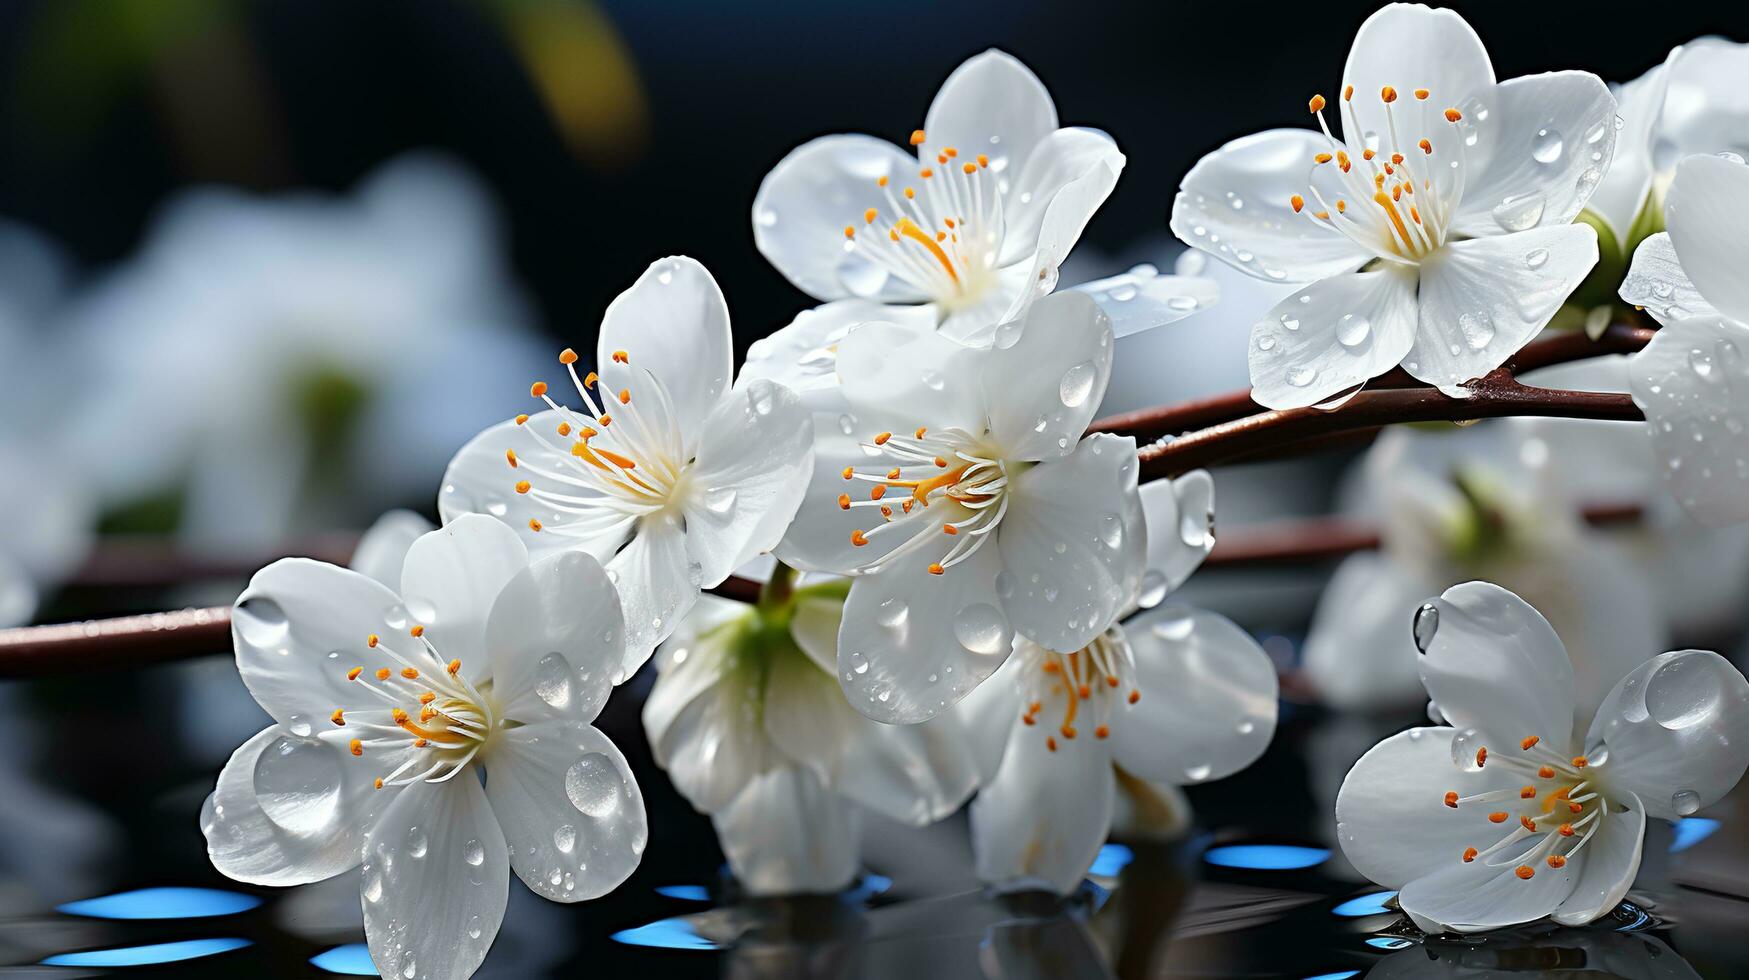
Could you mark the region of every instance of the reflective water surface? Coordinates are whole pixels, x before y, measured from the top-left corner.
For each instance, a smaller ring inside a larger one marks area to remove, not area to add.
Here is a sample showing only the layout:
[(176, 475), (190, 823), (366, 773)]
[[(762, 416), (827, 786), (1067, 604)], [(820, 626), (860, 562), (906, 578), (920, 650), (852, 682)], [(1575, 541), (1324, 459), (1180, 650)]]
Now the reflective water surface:
[[(1189, 789), (1196, 829), (1177, 840), (1125, 839), (1108, 843), (1079, 892), (1064, 904), (1040, 895), (992, 897), (977, 887), (963, 816), (918, 832), (868, 817), (863, 850), (866, 873), (848, 894), (777, 901), (744, 899), (729, 880), (708, 821), (690, 810), (651, 764), (635, 711), (643, 692), (636, 681), (616, 696), (602, 722), (636, 767), (650, 809), (651, 839), (642, 868), (612, 896), (567, 907), (540, 900), (512, 879), (510, 912), (481, 977), (601, 976), (934, 978), (1263, 977), (1327, 980), (1350, 977), (1524, 977), (1720, 978), (1749, 976), (1749, 840), (1739, 794), (1678, 826), (1654, 825), (1639, 885), (1611, 917), (1582, 930), (1535, 926), (1482, 938), (1423, 937), (1394, 910), (1392, 893), (1357, 878), (1333, 845), (1330, 804), (1346, 767), (1377, 738), (1417, 719), (1338, 716), (1288, 704), (1275, 742), (1260, 764), (1232, 779)], [(0, 962), (7, 976), (374, 976), (364, 945), (355, 874), (291, 891), (244, 887), (218, 876), (206, 860), (197, 814), (225, 756), (264, 721), (223, 659), (97, 676), (0, 686), (0, 736), (10, 749), (0, 761)]]

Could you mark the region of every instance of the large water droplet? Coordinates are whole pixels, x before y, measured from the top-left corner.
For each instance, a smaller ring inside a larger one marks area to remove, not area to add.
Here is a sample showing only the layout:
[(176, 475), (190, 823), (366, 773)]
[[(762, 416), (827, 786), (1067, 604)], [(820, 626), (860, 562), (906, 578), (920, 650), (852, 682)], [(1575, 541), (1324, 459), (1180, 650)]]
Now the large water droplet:
[(1469, 348), (1478, 351), (1486, 348), (1494, 339), (1496, 332), (1492, 319), (1487, 312), (1462, 313), (1458, 319), (1458, 325)]
[(1363, 315), (1354, 313), (1344, 314), (1338, 323), (1337, 334), (1339, 342), (1346, 347), (1355, 347), (1366, 341), (1370, 333), (1370, 321)]
[(576, 831), (573, 825), (565, 824), (557, 828), (554, 833), (554, 844), (558, 851), (564, 854), (570, 854), (574, 849), (576, 842)]
[(992, 655), (1003, 652), (1002, 641), (1007, 622), (1000, 611), (988, 603), (976, 603), (962, 608), (955, 617), (954, 626), (955, 637), (963, 647), (975, 654)]
[(253, 778), (257, 799), (268, 818), (289, 832), (297, 834), (318, 833), (328, 828), (337, 815), (342, 778), (341, 761), (335, 750), (319, 740), (280, 736), (263, 748), (255, 763)]
[(1274, 349), (1277, 343), (1276, 339), (1272, 336), (1264, 335), (1257, 339), (1257, 346), (1259, 350), (1268, 351)]
[(479, 839), (469, 839), (465, 844), (463, 850), (463, 857), (467, 864), (478, 867), (482, 865), (485, 857), (483, 845)]
[(1559, 131), (1552, 128), (1544, 128), (1538, 130), (1532, 141), (1532, 154), (1534, 159), (1543, 164), (1553, 164), (1561, 158), (1564, 147), (1563, 138)]
[(539, 660), (536, 667), (535, 690), (537, 696), (554, 708), (563, 709), (570, 704), (572, 696), (572, 669), (570, 663), (559, 652), (549, 652)]
[(566, 774), (565, 783), (566, 792), (573, 805), (586, 815), (597, 818), (608, 816), (619, 808), (622, 791), (622, 779), (617, 768), (607, 756), (598, 752), (590, 752), (570, 767)]
[(424, 830), (416, 825), (408, 829), (405, 845), (405, 852), (414, 859), (422, 859), (428, 851), (428, 837)]
[(1141, 584), (1141, 589), (1137, 600), (1138, 606), (1142, 609), (1150, 609), (1162, 602), (1167, 594), (1169, 584), (1164, 574), (1156, 570), (1150, 569), (1144, 574)]
[(904, 625), (908, 618), (909, 608), (906, 602), (898, 598), (888, 598), (881, 603), (877, 609), (876, 620), (880, 625), (892, 629), (896, 629)]
[(1417, 611), (1413, 620), (1413, 636), (1417, 648), (1423, 655), (1427, 652), (1436, 635), (1439, 623), (1439, 610), (1433, 603), (1424, 603)]
[(279, 647), (289, 638), (289, 623), (285, 613), (277, 603), (264, 597), (252, 597), (236, 605), (232, 612), (232, 623), (245, 642), (257, 648), (269, 649)]
[(1671, 807), (1678, 815), (1686, 817), (1698, 811), (1700, 807), (1700, 796), (1696, 791), (1686, 789), (1678, 791), (1672, 795), (1670, 803)]
[(1673, 657), (1657, 669), (1648, 680), (1645, 693), (1645, 706), (1652, 719), (1665, 728), (1675, 730), (1690, 727), (1717, 714), (1722, 691), (1716, 675), (1706, 669), (1707, 663), (1700, 654), (1690, 653)]
[(1508, 196), (1492, 209), (1492, 215), (1498, 224), (1505, 230), (1513, 232), (1526, 231), (1536, 226), (1543, 216), (1546, 206), (1546, 200), (1541, 193), (1533, 192), (1526, 194)]
[(1091, 393), (1096, 377), (1096, 371), (1092, 362), (1083, 362), (1070, 368), (1062, 377), (1059, 387), (1059, 396), (1063, 405), (1073, 408), (1085, 403)]
[(1450, 751), (1453, 764), (1462, 771), (1471, 772), (1478, 771), (1484, 767), (1478, 763), (1478, 756), (1485, 745), (1480, 734), (1475, 729), (1467, 729), (1454, 736), (1451, 743)]
[(1199, 304), (1197, 299), (1191, 296), (1178, 295), (1167, 298), (1166, 304), (1170, 309), (1180, 312), (1188, 312), (1196, 309)]

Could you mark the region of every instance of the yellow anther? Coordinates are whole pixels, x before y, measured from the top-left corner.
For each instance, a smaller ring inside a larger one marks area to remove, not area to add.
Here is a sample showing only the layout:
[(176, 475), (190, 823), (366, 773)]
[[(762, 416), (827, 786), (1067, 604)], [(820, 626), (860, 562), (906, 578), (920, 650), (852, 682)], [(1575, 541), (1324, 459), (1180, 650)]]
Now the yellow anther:
[(864, 213), (865, 223), (869, 223), (872, 224), (878, 216), (878, 211), (874, 208), (868, 208)]
[(381, 790), (384, 786), (384, 781), (380, 776), (374, 780), (374, 789)]
[(611, 354), (611, 358), (615, 363), (629, 364), (629, 353), (625, 350), (616, 350)]
[(887, 186), (889, 182), (889, 176), (883, 175), (877, 179), (877, 186), (883, 188)]
[(518, 426), (525, 424), (528, 420), (530, 416), (526, 414), (518, 414), (515, 418), (515, 424), (520, 425)]
[(419, 673), (416, 668), (410, 667), (402, 668), (401, 675), (402, 677), (409, 680), (414, 680), (419, 677)]
[(585, 388), (592, 388), (599, 381), (599, 375), (595, 372), (591, 371), (586, 374), (584, 380), (584, 384)]
[(543, 381), (537, 381), (532, 384), (530, 388), (530, 393), (531, 397), (540, 397), (546, 394), (548, 390), (548, 385)]
[(919, 173), (920, 178), (924, 179), (928, 179), (932, 177), (934, 173), (932, 168), (925, 167), (920, 170)]
[(918, 129), (913, 131), (910, 137), (910, 144), (914, 146), (921, 145), (925, 140), (925, 130)]
[(514, 449), (506, 449), (506, 459), (509, 465), (514, 468), (518, 466), (517, 456)]
[(439, 713), (431, 707), (427, 707), (421, 710), (420, 719), (421, 724), (428, 722)]
[(1555, 770), (1549, 766), (1543, 766), (1539, 768), (1538, 773), (1539, 777), (1547, 779), (1555, 777)]
[(968, 175), (975, 173), (977, 167), (974, 163), (968, 162), (962, 165), (963, 172)]
[(360, 665), (360, 667), (355, 667), (347, 672), (347, 679), (350, 681), (356, 681), (362, 673), (363, 669)]
[(567, 422), (561, 422), (556, 429), (558, 435), (563, 436), (561, 437), (569, 436), (572, 430), (570, 424)]
[(577, 354), (574, 349), (567, 348), (559, 353), (559, 362), (563, 365), (568, 366), (575, 363), (579, 359)]
[(349, 750), (353, 756), (362, 756), (363, 752), (362, 740), (354, 738), (349, 743)]
[(855, 239), (855, 230), (852, 226), (846, 225), (844, 229), (844, 236), (848, 239)]
[(988, 155), (980, 154), (975, 158), (980, 168), (987, 168), (989, 164)]
[(618, 396), (618, 400), (623, 404), (629, 404), (630, 398), (630, 394), (629, 389), (622, 389)]
[(421, 704), (429, 704), (435, 700), (436, 696), (434, 692), (426, 692), (420, 696), (419, 700)]
[(908, 199), (915, 199), (915, 192), (914, 188), (908, 187), (903, 190), (904, 196)]
[(1584, 756), (1576, 756), (1571, 761), (1572, 767), (1581, 769), (1584, 768), (1588, 765), (1588, 759)]
[(380, 642), (380, 638), (375, 634), (369, 634), (367, 637), (367, 646), (371, 648), (376, 648)]
[(1330, 162), (1333, 158), (1331, 154), (1326, 152), (1327, 153), (1319, 153), (1315, 155), (1314, 160), (1316, 164), (1324, 164)]

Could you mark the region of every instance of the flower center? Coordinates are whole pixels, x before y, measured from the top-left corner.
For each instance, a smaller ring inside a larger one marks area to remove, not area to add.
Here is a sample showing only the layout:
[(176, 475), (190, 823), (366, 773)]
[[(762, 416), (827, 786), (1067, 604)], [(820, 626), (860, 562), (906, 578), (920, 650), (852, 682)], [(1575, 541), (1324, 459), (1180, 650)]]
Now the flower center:
[[(1333, 151), (1319, 154), (1307, 188), (1321, 208), (1307, 212), (1305, 198), (1296, 194), (1289, 199), (1293, 210), (1326, 227), (1333, 228), (1363, 248), (1389, 260), (1417, 262), (1438, 249), (1445, 241), (1461, 191), (1461, 150), (1442, 169), (1436, 160), (1434, 143), (1429, 135), (1410, 133), (1411, 140), (1400, 139), (1394, 107), (1400, 97), (1395, 87), (1384, 86), (1379, 94), (1388, 121), (1382, 144), (1379, 133), (1362, 133), (1352, 110), (1353, 86), (1345, 88), (1341, 109), (1345, 142), (1333, 136), (1322, 114), (1327, 102), (1322, 95), (1313, 95), (1308, 104)], [(1444, 119), (1454, 126), (1464, 117), (1457, 108), (1444, 109)], [(1414, 89), (1415, 101), (1424, 102), (1432, 95), (1428, 89)]]
[(1466, 864), (1480, 860), (1490, 867), (1513, 866), (1517, 879), (1532, 880), (1541, 864), (1559, 870), (1582, 851), (1612, 811), (1586, 755), (1567, 759), (1542, 746), (1537, 736), (1524, 737), (1515, 750), (1491, 754), (1473, 730), (1455, 736), (1452, 743), (1453, 763), (1466, 772), (1478, 772), (1489, 766), (1523, 773), (1524, 785), (1462, 797), (1456, 790), (1445, 793), (1443, 805), (1455, 809), (1475, 806), (1480, 834), (1505, 832), (1486, 847), (1469, 846), (1457, 857)]
[[(1135, 684), (1134, 656), (1120, 629), (1113, 626), (1080, 651), (1062, 654), (1023, 640), (1016, 649), (1025, 658), (1021, 683), (1023, 698), (1021, 721), (1028, 726), (1037, 726), (1042, 718), (1047, 719), (1046, 747), (1051, 751), (1057, 751), (1057, 737), (1073, 740), (1082, 732), (1078, 725), (1091, 721), (1094, 738), (1107, 739), (1119, 706), (1137, 704), (1141, 695)], [(1053, 727), (1048, 720), (1058, 721)]]
[[(571, 537), (589, 537), (628, 517), (637, 517), (666, 509), (684, 484), (691, 464), (673, 421), (673, 401), (663, 382), (647, 370), (643, 372), (637, 400), (628, 386), (616, 393), (602, 388), (594, 395), (601, 379), (595, 371), (579, 377), (576, 352), (568, 348), (559, 355), (585, 407), (587, 414), (554, 401), (545, 382), (535, 382), (529, 391), (562, 417), (554, 435), (569, 442), (568, 449), (528, 423), (531, 416), (519, 415), (516, 420), (538, 442), (562, 460), (568, 456), (572, 465), (548, 467), (518, 457), (513, 449), (505, 451), (508, 465), (524, 477), (513, 488), (552, 508), (552, 519), (546, 522), (531, 518), (529, 529)], [(629, 366), (630, 358), (624, 350), (612, 354), (615, 362)], [(641, 403), (651, 405), (650, 411), (639, 411)]]
[(384, 666), (371, 673), (359, 666), (348, 670), (346, 677), (385, 703), (381, 708), (347, 711), (337, 707), (329, 718), (341, 734), (351, 735), (347, 747), (354, 757), (390, 751), (406, 755), (399, 765), (374, 781), (377, 789), (420, 781), (441, 782), (454, 777), (479, 753), (493, 729), (493, 714), (484, 695), (461, 674), (460, 660), (444, 661), (428, 639), (422, 626), (414, 625), (409, 634), (418, 643), (408, 654), (391, 648), (382, 638), (372, 633), (366, 644), (402, 665), (398, 671)]
[[(920, 426), (909, 438), (884, 431), (862, 446), (879, 468), (864, 470), (847, 466), (841, 475), (856, 492), (843, 492), (838, 499), (840, 509), (877, 508), (882, 522), (870, 530), (855, 529), (851, 535), (852, 544), (863, 548), (881, 534), (906, 533), (894, 530), (905, 527), (913, 537), (854, 571), (871, 572), (935, 538), (932, 532), (920, 529), (917, 522), (940, 519), (941, 533), (956, 540), (944, 556), (927, 569), (936, 576), (977, 553), (1001, 522), (1007, 507), (1008, 463), (987, 452), (969, 433), (954, 427), (935, 432)], [(860, 487), (872, 484), (864, 495)]]
[[(985, 155), (963, 160), (955, 147), (946, 147), (937, 154), (934, 167), (925, 161), (917, 173), (917, 183), (897, 188), (887, 175), (876, 179), (888, 203), (885, 210), (870, 207), (861, 214), (861, 232), (855, 223), (844, 226), (845, 250), (867, 260), (880, 281), (891, 275), (917, 288), (949, 309), (972, 305), (995, 280), (1003, 229), (1002, 194)], [(925, 140), (922, 129), (912, 133), (911, 143), (918, 146)]]

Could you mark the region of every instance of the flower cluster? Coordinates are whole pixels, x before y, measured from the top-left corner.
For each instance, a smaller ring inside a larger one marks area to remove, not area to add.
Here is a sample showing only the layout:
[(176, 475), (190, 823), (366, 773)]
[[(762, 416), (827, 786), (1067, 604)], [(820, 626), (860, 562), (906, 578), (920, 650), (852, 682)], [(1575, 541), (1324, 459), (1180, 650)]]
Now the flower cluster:
[[(274, 723), (233, 755), (201, 820), (214, 864), (238, 880), (286, 886), (361, 868), (367, 939), (385, 975), (457, 978), (478, 968), (503, 917), (511, 870), (538, 894), (563, 903), (603, 895), (633, 874), (649, 836), (639, 788), (618, 749), (592, 723), (613, 690), (656, 661), (641, 720), (654, 756), (685, 799), (712, 819), (733, 873), (748, 894), (840, 891), (856, 877), (862, 811), (922, 826), (967, 804), (978, 876), (994, 889), (1073, 893), (1123, 814), (1159, 808), (1184, 786), (1235, 774), (1263, 754), (1277, 724), (1277, 662), (1226, 617), (1164, 602), (1214, 548), (1214, 479), (1201, 469), (1143, 484), (1144, 447), (1095, 423), (1124, 336), (1212, 304), (1208, 280), (1138, 273), (1057, 291), (1059, 268), (1126, 162), (1105, 132), (1062, 126), (1044, 85), (1013, 57), (989, 51), (952, 72), (905, 149), (867, 136), (829, 136), (800, 146), (772, 169), (752, 205), (753, 240), (790, 282), (822, 302), (756, 344), (737, 376), (727, 303), (705, 266), (684, 256), (659, 259), (606, 309), (592, 358), (565, 348), (551, 380), (532, 381), (527, 412), (483, 430), (454, 456), (437, 495), (443, 527), (386, 526), (361, 549), (360, 572), (292, 558), (261, 570), (232, 611), (238, 669)], [(1669, 326), (1631, 364), (1632, 385), (1683, 504), (1704, 520), (1744, 520), (1749, 446), (1740, 423), (1749, 296), (1734, 265), (1749, 218), (1749, 171), (1739, 158), (1696, 156), (1663, 168), (1657, 121), (1618, 119), (1618, 100), (1596, 76), (1574, 70), (1498, 82), (1481, 40), (1456, 13), (1396, 3), (1364, 22), (1334, 95), (1309, 99), (1318, 128), (1270, 131), (1224, 145), (1183, 178), (1170, 226), (1187, 244), (1288, 293), (1250, 328), (1251, 397), (1273, 410), (1328, 406), (1399, 366), (1433, 398), (1464, 399), (1563, 312), (1600, 257), (1588, 201), (1603, 193), (1612, 248), (1659, 202), (1668, 231), (1643, 237), (1619, 294)], [(1575, 496), (1552, 479), (1550, 436), (1500, 428), (1462, 439), (1393, 432), (1372, 449), (1353, 507), (1383, 518), (1381, 554), (1355, 557), (1337, 573), (1308, 639), (1304, 675), (1334, 707), (1370, 707), (1431, 694), (1436, 722), (1389, 738), (1353, 766), (1336, 801), (1339, 841), (1355, 868), (1400, 891), (1401, 908), (1425, 931), (1474, 931), (1543, 918), (1582, 924), (1609, 912), (1635, 878), (1646, 818), (1680, 819), (1724, 795), (1749, 765), (1749, 682), (1716, 653), (1666, 652), (1637, 569), (1578, 522)], [(1736, 52), (1699, 45), (1661, 68), (1656, 93), (1701, 59)], [(736, 574), (763, 581), (756, 603), (706, 596)], [(1474, 579), (1500, 580), (1532, 599), (1577, 645), (1572, 660), (1546, 619), (1515, 593)], [(1605, 184), (1618, 144), (1637, 170)]]

